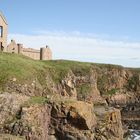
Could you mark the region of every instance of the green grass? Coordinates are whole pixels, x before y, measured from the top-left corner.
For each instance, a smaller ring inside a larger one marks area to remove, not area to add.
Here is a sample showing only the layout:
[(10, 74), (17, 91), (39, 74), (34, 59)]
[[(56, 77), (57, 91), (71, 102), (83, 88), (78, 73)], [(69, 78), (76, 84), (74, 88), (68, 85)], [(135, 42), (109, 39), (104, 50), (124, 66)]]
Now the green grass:
[(55, 60), (51, 61), (42, 61), (46, 66), (50, 67), (50, 71), (49, 71), (51, 74), (54, 81), (58, 83), (61, 80), (66, 76), (67, 76), (68, 72), (72, 71), (76, 76), (78, 76), (87, 75), (87, 74), (90, 70), (91, 64), (89, 63), (79, 62), (75, 61), (61, 60)]
[(105, 86), (106, 87), (107, 82), (108, 84), (108, 76), (109, 75), (106, 74), (102, 75), (102, 76), (98, 78), (97, 84), (98, 88), (102, 95), (103, 94), (106, 92)]
[(0, 134), (0, 140), (25, 140), (25, 138), (20, 136), (16, 136), (8, 134)]
[(63, 60), (49, 61), (39, 61), (33, 60), (27, 57), (20, 55), (5, 53), (0, 53), (0, 86), (4, 85), (7, 81), (11, 80), (14, 78), (16, 78), (18, 83), (24, 83), (26, 80), (26, 83), (30, 82), (36, 79), (41, 83), (41, 85), (45, 84), (45, 78), (48, 73), (54, 81), (55, 83), (59, 83), (66, 75), (67, 77), (68, 72), (71, 71), (76, 74), (79, 75), (86, 75), (89, 70), (89, 66), (90, 68), (91, 64), (87, 63), (76, 62)]
[(88, 82), (87, 84), (84, 84), (77, 86), (76, 90), (77, 88), (78, 98), (81, 99), (86, 99), (86, 97), (88, 97), (90, 95), (91, 91), (91, 86)]
[(0, 83), (2, 84), (6, 82), (12, 78), (16, 78), (21, 81), (23, 81), (27, 80), (27, 81), (33, 78), (34, 74), (38, 73), (37, 72), (37, 71), (39, 72), (42, 68), (43, 70), (43, 65), (37, 61), (35, 61), (26, 57), (14, 54), (15, 55), (6, 53), (0, 53)]
[(24, 102), (25, 103), (21, 106), (24, 107), (30, 107), (32, 105), (37, 105), (35, 104), (42, 105), (48, 102), (48, 99), (44, 97), (40, 96), (35, 96), (37, 97), (31, 97), (28, 101)]
[[(85, 76), (90, 75), (90, 72), (92, 68), (102, 69), (105, 68), (109, 70), (109, 69), (116, 68), (120, 69), (122, 68), (121, 66), (105, 64), (98, 64), (83, 62), (72, 61), (64, 60), (58, 60), (44, 61), (40, 61), (34, 60), (24, 56), (15, 54), (4, 53), (0, 53), (0, 89), (4, 88), (6, 83), (14, 78), (18, 79), (16, 81), (16, 82), (21, 84), (24, 83), (28, 84), (35, 80), (39, 81), (40, 85), (45, 87), (47, 84), (46, 77), (48, 74), (53, 81), (53, 82), (57, 84), (61, 82), (62, 79), (68, 75), (68, 73), (72, 72), (76, 76)], [(102, 89), (99, 91), (103, 91), (104, 89), (104, 83), (106, 83), (108, 78), (105, 74), (102, 78), (98, 80), (99, 89)], [(85, 87), (80, 87), (80, 93), (83, 94), (90, 87)]]
[(48, 101), (47, 98), (39, 96), (40, 97), (30, 97), (32, 98), (28, 101), (32, 104), (43, 104), (47, 102)]
[(116, 93), (119, 89), (114, 88), (106, 92), (106, 95), (112, 96), (112, 95), (116, 94)]
[(126, 87), (128, 90), (132, 90), (137, 91), (137, 88), (140, 84), (139, 74), (138, 73), (134, 73), (134, 75), (130, 78), (129, 79), (127, 83)]

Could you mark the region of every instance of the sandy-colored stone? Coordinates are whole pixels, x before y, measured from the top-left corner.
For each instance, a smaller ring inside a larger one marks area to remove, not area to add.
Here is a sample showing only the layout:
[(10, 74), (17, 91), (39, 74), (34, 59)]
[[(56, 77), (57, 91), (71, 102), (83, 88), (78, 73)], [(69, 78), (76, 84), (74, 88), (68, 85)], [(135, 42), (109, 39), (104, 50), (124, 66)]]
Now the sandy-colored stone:
[(92, 126), (93, 128), (96, 124), (96, 119), (95, 115), (93, 111), (93, 104), (86, 103), (82, 101), (77, 101), (75, 102), (67, 102), (66, 104), (67, 106), (70, 110), (70, 114), (69, 114), (71, 119), (76, 121), (77, 119), (77, 126), (78, 124), (78, 119), (81, 118), (81, 120), (83, 120), (83, 122), (81, 121), (81, 126), (82, 124), (83, 123), (83, 124), (82, 128), (84, 125), (85, 129), (92, 129)]
[(0, 13), (0, 51), (6, 51), (7, 42), (7, 38), (8, 26), (7, 22), (5, 18), (1, 12)]
[(31, 48), (27, 48), (25, 47), (21, 44), (15, 44), (17, 43), (13, 40), (11, 40), (11, 42), (7, 47), (7, 52), (12, 53), (21, 54), (36, 60), (51, 60), (52, 58), (52, 54), (51, 50), (47, 45), (45, 48), (41, 48), (40, 50), (33, 49)]
[(0, 11), (0, 51), (2, 51), (12, 53), (21, 54), (29, 57), (36, 60), (51, 60), (52, 58), (52, 53), (51, 49), (47, 46), (43, 48), (40, 48), (40, 50), (29, 48), (23, 47), (23, 45), (21, 44), (15, 44), (17, 43), (13, 40), (11, 40), (11, 42), (7, 47), (7, 43), (8, 29), (8, 25), (6, 20), (2, 13)]

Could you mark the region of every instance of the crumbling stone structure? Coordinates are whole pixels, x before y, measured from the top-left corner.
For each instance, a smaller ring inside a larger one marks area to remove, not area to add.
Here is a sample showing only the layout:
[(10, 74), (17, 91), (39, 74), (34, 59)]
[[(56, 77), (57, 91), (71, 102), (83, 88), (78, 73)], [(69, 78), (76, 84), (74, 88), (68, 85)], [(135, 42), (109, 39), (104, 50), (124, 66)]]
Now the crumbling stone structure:
[(7, 34), (8, 29), (8, 25), (6, 20), (2, 13), (0, 11), (0, 51), (6, 51), (5, 48), (6, 50), (7, 42), (7, 36), (8, 32)]
[(17, 43), (13, 40), (11, 40), (11, 42), (7, 47), (7, 38), (8, 32), (7, 34), (8, 26), (8, 25), (5, 18), (1, 12), (0, 13), (0, 51), (9, 52), (7, 53), (12, 53), (21, 54), (29, 57), (36, 60), (51, 60), (52, 58), (52, 53), (51, 49), (47, 46), (44, 48), (40, 48), (40, 50), (38, 50), (30, 48), (23, 47), (23, 45), (21, 44), (15, 44)]
[(40, 48), (40, 50), (38, 50), (30, 48), (26, 48), (21, 44), (15, 44), (17, 43), (13, 40), (11, 40), (11, 42), (7, 47), (7, 52), (12, 53), (21, 54), (29, 57), (36, 60), (51, 60), (52, 58), (52, 54), (51, 50), (47, 45), (46, 48)]

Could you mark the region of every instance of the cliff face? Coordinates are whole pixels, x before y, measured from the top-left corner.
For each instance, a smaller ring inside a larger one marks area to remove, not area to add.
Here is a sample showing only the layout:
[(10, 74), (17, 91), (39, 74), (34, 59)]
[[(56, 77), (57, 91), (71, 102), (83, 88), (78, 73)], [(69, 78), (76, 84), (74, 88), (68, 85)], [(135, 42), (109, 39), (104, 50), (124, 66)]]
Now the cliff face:
[[(52, 99), (40, 97), (29, 97), (21, 95), (5, 93), (0, 94), (1, 107), (0, 105), (1, 112), (0, 117), (1, 118), (0, 125), (0, 133), (4, 136), (12, 139), (12, 137), (7, 134), (18, 136), (22, 136), (22, 139), (31, 140), (71, 140), (86, 139), (84, 140), (103, 139), (121, 140), (123, 136), (120, 111), (116, 109), (102, 106), (96, 106), (94, 109), (93, 104), (75, 100), (67, 98)], [(13, 140), (16, 138), (21, 139), (13, 136)]]
[[(140, 110), (139, 106), (140, 98), (139, 93), (140, 83), (139, 79), (140, 75), (139, 69), (130, 69), (119, 66), (98, 64), (84, 63), (68, 61), (34, 61), (25, 57), (21, 56), (5, 54), (1, 54), (0, 57), (1, 61), (0, 66), (0, 92), (1, 90), (0, 99), (0, 137), (4, 137), (14, 139), (41, 140), (115, 140), (122, 140), (124, 133), (127, 128), (133, 128), (138, 129), (140, 120), (139, 112)], [(15, 136), (21, 136), (16, 138)]]

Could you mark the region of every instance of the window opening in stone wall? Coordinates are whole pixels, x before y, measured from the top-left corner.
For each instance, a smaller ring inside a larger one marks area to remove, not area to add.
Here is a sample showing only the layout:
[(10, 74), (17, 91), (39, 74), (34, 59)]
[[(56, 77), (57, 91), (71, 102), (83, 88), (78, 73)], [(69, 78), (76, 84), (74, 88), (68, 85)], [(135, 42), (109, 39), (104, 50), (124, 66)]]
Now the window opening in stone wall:
[(4, 36), (3, 35), (3, 28), (4, 27), (0, 26), (0, 37)]

